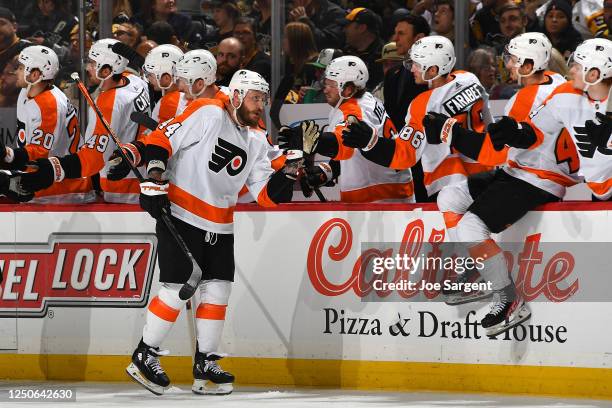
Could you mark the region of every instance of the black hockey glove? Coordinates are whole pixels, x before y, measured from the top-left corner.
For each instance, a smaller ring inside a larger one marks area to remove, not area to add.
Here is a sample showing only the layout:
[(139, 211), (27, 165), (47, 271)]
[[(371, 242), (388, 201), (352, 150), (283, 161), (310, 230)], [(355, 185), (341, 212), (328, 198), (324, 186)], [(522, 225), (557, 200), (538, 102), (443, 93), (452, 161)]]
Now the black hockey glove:
[(25, 173), (20, 176), (20, 181), (21, 189), (31, 193), (48, 188), (55, 182), (61, 181), (65, 178), (65, 173), (58, 157), (50, 157), (47, 159), (39, 159), (34, 162), (35, 171)]
[(164, 211), (170, 216), (170, 202), (168, 196), (169, 181), (165, 180), (158, 180), (150, 178), (140, 184), (141, 192), (139, 197), (139, 201), (141, 208), (150, 214), (154, 219), (159, 219)]
[(452, 140), (453, 129), (457, 124), (457, 120), (440, 113), (432, 112), (428, 112), (423, 121), (423, 126), (425, 130), (425, 135), (428, 143), (434, 145), (444, 143), (450, 145)]
[(357, 148), (367, 151), (373, 148), (377, 141), (378, 137), (376, 130), (364, 122), (354, 117), (348, 119), (349, 125), (343, 130), (342, 135), (343, 144), (348, 147)]
[(21, 202), (26, 202), (31, 200), (34, 196), (34, 194), (27, 192), (22, 190), (20, 186), (20, 176), (23, 174), (12, 171), (4, 170), (0, 170), (0, 195), (4, 195), (14, 201)]
[(519, 124), (512, 118), (505, 116), (503, 116), (499, 121), (488, 125), (487, 131), (490, 135), (491, 141), (495, 150), (500, 151), (507, 145), (515, 148), (528, 149), (536, 140), (536, 136), (532, 128), (528, 125), (523, 123)]
[(299, 172), (303, 167), (304, 160), (303, 156), (303, 152), (300, 150), (288, 150), (286, 153), (287, 158), (283, 167), (282, 171), (287, 178), (293, 181), (297, 180)]
[[(120, 154), (119, 149), (116, 149), (109, 159), (110, 166), (107, 175), (108, 180), (117, 181), (123, 179), (129, 174), (132, 168), (129, 163), (125, 162)], [(121, 146), (128, 157), (134, 166), (138, 167), (142, 165), (142, 158), (144, 154), (145, 146), (142, 142), (137, 141), (133, 143), (124, 144)]]
[(605, 149), (609, 151), (611, 146), (608, 143), (612, 133), (612, 118), (604, 114), (597, 112), (595, 120), (589, 120), (585, 122), (585, 129), (588, 136), (598, 148), (602, 154), (611, 154), (612, 152), (604, 153)]
[(304, 169), (304, 172), (300, 178), (300, 186), (305, 197), (311, 197), (314, 189), (323, 186), (334, 186), (333, 177), (334, 179), (332, 168), (328, 163), (322, 162), (315, 166), (311, 166)]
[(315, 152), (321, 132), (319, 126), (312, 120), (302, 121), (298, 126), (292, 128), (284, 126), (279, 129), (279, 137), (278, 135), (279, 148), (283, 150), (301, 150), (307, 154), (311, 154)]

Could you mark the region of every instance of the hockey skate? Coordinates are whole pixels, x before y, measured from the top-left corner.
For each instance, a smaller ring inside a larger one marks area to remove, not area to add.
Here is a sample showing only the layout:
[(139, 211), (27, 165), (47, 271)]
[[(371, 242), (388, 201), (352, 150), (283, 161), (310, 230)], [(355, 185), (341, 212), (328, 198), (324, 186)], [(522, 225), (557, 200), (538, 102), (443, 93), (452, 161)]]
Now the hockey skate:
[(453, 287), (448, 288), (444, 284), (442, 288), (442, 293), (445, 297), (445, 303), (449, 305), (458, 305), (466, 303), (478, 301), (492, 296), (493, 292), (477, 291), (473, 291), (465, 292), (461, 289), (465, 283), (483, 283), (484, 279), (479, 275), (477, 269), (473, 268), (464, 270), (466, 271), (457, 275), (456, 281), (449, 283)]
[(527, 320), (531, 317), (531, 311), (520, 295), (516, 294), (513, 283), (497, 293), (500, 297), (493, 305), (489, 313), (482, 319), (481, 324), (486, 331), (487, 336), (494, 337), (509, 330), (521, 323)]
[(149, 391), (157, 395), (162, 395), (168, 388), (170, 381), (160, 364), (159, 360), (159, 356), (170, 354), (168, 350), (159, 351), (159, 348), (150, 347), (141, 340), (138, 346), (132, 356), (132, 361), (126, 369), (129, 376)]
[(196, 350), (195, 360), (193, 369), (194, 381), (192, 391), (197, 394), (208, 395), (229, 395), (233, 390), (234, 376), (228, 372), (224, 371), (216, 362), (225, 355), (214, 353), (202, 353)]

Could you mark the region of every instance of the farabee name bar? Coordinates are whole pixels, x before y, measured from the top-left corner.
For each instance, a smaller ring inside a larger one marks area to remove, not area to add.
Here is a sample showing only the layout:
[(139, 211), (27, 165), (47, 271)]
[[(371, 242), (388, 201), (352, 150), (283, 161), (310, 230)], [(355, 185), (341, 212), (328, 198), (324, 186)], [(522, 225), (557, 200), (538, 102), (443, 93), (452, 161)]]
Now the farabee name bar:
[(45, 317), (49, 306), (76, 307), (144, 307), (148, 301), (148, 292), (154, 273), (157, 240), (153, 234), (98, 234), (51, 234), (48, 243), (32, 244), (0, 244), (0, 271), (2, 271), (2, 281), (0, 285), (0, 317)]

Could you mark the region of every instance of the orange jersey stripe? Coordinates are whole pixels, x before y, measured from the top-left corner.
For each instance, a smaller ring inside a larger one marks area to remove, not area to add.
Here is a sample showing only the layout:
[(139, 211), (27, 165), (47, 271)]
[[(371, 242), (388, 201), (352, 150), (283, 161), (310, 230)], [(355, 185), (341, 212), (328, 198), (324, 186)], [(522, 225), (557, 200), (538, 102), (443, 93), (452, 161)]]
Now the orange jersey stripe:
[[(410, 140), (405, 140), (398, 137), (395, 140), (395, 152), (389, 167), (398, 170), (406, 169), (414, 166), (417, 161), (417, 154), (416, 150), (412, 145)], [(411, 139), (417, 131), (423, 132), (423, 120), (426, 114), (428, 103), (433, 91), (431, 90), (419, 94), (411, 103), (409, 107), (410, 119), (406, 125), (413, 128)]]
[(513, 168), (520, 169), (533, 174), (542, 179), (549, 180), (565, 187), (569, 187), (575, 185), (576, 183), (575, 181), (560, 174), (551, 171), (532, 168), (524, 166), (521, 166), (517, 163), (512, 160), (508, 161), (508, 165)]
[(24, 148), (26, 151), (28, 155), (28, 159), (31, 160), (36, 160), (42, 158), (48, 158), (49, 154), (49, 150), (48, 150), (42, 146), (37, 144), (27, 144)]
[(468, 249), (470, 256), (474, 259), (480, 258), (486, 260), (500, 253), (501, 253), (501, 249), (496, 243), (493, 239), (488, 239)]
[(168, 193), (171, 202), (172, 202), (195, 215), (213, 222), (223, 224), (228, 224), (233, 222), (233, 215), (235, 207), (224, 208), (216, 207), (192, 195), (174, 184), (170, 184)]
[(597, 195), (600, 196), (605, 195), (612, 187), (612, 178), (609, 179), (603, 182), (587, 182), (588, 187)]
[(39, 128), (45, 133), (54, 134), (57, 123), (57, 102), (53, 93), (49, 90), (37, 95), (34, 99), (40, 110), (41, 116), (41, 123)]
[(341, 192), (340, 196), (342, 202), (364, 203), (387, 199), (399, 199), (411, 197), (414, 193), (414, 187), (412, 182), (408, 183), (391, 183), (374, 185), (355, 190)]
[(138, 180), (134, 178), (128, 178), (116, 181), (109, 180), (101, 177), (100, 180), (100, 185), (103, 191), (111, 193), (134, 194), (140, 194), (140, 184)]
[(52, 186), (46, 189), (36, 192), (35, 197), (45, 197), (50, 196), (71, 194), (78, 193), (85, 193), (90, 192), (93, 188), (92, 183), (90, 178), (81, 178), (77, 179), (64, 179), (63, 181), (54, 183)]
[(509, 149), (506, 145), (501, 151), (495, 150), (491, 141), (488, 132), (485, 136), (477, 161), (481, 164), (491, 166), (495, 166), (503, 164), (507, 161), (507, 157)]
[(159, 116), (159, 123), (162, 123), (176, 116), (177, 111), (180, 99), (180, 91), (173, 91), (163, 96), (159, 103), (160, 103)]
[(175, 322), (180, 312), (180, 310), (173, 308), (165, 303), (157, 296), (151, 300), (151, 302), (149, 305), (148, 310), (160, 318), (166, 321), (171, 322)]
[(516, 98), (508, 116), (512, 117), (518, 122), (524, 121), (528, 118), (532, 108), (538, 92), (539, 88), (539, 84), (533, 84), (525, 87), (518, 91)]
[(287, 160), (286, 155), (283, 154), (278, 157), (272, 160), (271, 162), (271, 166), (273, 170), (277, 171), (282, 168), (285, 164), (286, 160)]
[(227, 305), (219, 305), (207, 303), (203, 303), (198, 306), (196, 313), (196, 318), (200, 319), (217, 320), (225, 320)]
[(347, 126), (346, 122), (349, 116), (355, 116), (357, 119), (362, 120), (363, 116), (361, 109), (356, 98), (351, 98), (341, 104), (339, 108), (343, 114), (344, 124), (341, 126), (336, 126), (334, 130), (334, 135), (336, 136), (338, 147), (338, 153), (332, 160), (346, 160), (352, 157), (354, 149), (343, 145), (342, 140), (342, 132)]
[(440, 164), (433, 172), (424, 172), (424, 181), (425, 185), (429, 185), (439, 179), (450, 175), (457, 174), (463, 174), (467, 176), (468, 172), (466, 168), (466, 163), (461, 158), (457, 157), (446, 157)]
[(442, 213), (446, 228), (453, 228), (457, 226), (459, 222), (462, 218), (464, 214), (456, 213), (451, 211), (447, 211)]

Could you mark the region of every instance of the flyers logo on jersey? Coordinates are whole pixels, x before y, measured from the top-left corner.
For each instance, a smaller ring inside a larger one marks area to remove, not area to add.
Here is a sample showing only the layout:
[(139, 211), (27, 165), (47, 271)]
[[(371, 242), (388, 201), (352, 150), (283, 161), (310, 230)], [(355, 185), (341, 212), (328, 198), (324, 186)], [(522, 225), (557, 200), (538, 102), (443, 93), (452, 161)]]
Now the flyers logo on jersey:
[(17, 134), (18, 146), (20, 147), (24, 147), (26, 143), (26, 138), (25, 123), (17, 119)]
[(209, 163), (209, 169), (218, 174), (222, 169), (226, 168), (229, 175), (234, 176), (240, 173), (245, 166), (247, 159), (247, 155), (245, 151), (239, 147), (223, 139), (218, 138), (217, 143), (211, 156)]
[(454, 116), (465, 111), (476, 102), (481, 99), (484, 92), (484, 90), (481, 85), (475, 83), (459, 91), (443, 103), (443, 105), (449, 116)]
[(2, 273), (0, 299), (0, 317), (45, 317), (49, 307), (123, 307), (142, 308), (148, 304), (148, 293), (153, 277), (156, 255), (156, 240), (154, 234), (51, 234), (48, 243), (32, 244), (0, 245), (0, 269)]

